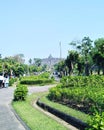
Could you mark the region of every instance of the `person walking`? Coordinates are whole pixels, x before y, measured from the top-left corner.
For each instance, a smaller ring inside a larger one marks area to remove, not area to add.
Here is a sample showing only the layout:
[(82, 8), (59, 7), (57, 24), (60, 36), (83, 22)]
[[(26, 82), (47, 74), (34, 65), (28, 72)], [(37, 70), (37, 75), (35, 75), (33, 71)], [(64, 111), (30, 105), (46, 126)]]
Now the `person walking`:
[(4, 82), (5, 89), (6, 88), (10, 87), (9, 86), (9, 77), (6, 76)]

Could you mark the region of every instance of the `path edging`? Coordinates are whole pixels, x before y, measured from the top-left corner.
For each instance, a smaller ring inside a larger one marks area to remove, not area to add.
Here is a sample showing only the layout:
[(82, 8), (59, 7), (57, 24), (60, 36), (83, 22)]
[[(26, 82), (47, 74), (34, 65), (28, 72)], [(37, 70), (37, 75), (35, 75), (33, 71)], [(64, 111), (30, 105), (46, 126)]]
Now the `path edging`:
[(49, 106), (42, 102), (38, 99), (36, 103), (36, 104), (45, 110), (49, 112), (62, 119), (68, 123), (69, 123), (77, 128), (81, 130), (84, 130), (87, 126), (88, 128), (88, 124), (81, 121), (82, 120), (76, 119), (76, 118), (71, 116), (56, 109)]
[(9, 104), (11, 110), (14, 114), (15, 116), (22, 125), (23, 125), (26, 130), (31, 130), (27, 125), (21, 118), (17, 113), (14, 108), (13, 108), (11, 104), (13, 103)]

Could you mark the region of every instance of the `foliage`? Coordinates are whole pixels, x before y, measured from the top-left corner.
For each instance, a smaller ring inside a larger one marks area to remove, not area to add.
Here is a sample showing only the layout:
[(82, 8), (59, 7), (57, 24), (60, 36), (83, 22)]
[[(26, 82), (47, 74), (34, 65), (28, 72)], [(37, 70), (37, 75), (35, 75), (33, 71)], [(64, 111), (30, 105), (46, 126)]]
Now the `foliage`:
[(15, 54), (17, 55), (13, 56), (13, 59), (16, 60), (14, 61), (19, 63), (22, 64), (25, 62), (24, 58), (24, 54)]
[(47, 67), (47, 65), (46, 64), (42, 65), (40, 64), (42, 63), (37, 63), (36, 61), (36, 65), (34, 62), (32, 65), (32, 62), (29, 66), (29, 72), (30, 74), (34, 74), (36, 72), (42, 72), (46, 71)]
[(20, 66), (17, 66), (14, 72), (15, 72), (15, 75), (19, 77), (19, 76), (23, 76), (24, 72), (24, 67), (22, 65), (18, 65)]
[(69, 56), (68, 54), (66, 61), (65, 59), (65, 64), (66, 64), (69, 70), (69, 73), (70, 75), (73, 74), (73, 69), (75, 68), (75, 64), (76, 64), (79, 58), (79, 55), (77, 51), (69, 51)]
[(23, 101), (26, 100), (26, 95), (27, 97), (28, 90), (27, 86), (23, 85), (19, 85), (21, 84), (17, 85), (17, 87), (14, 92), (14, 101), (21, 101), (19, 100)]
[(100, 38), (96, 40), (95, 41), (94, 43), (96, 48), (101, 54), (102, 55), (104, 55), (104, 38)]
[(89, 125), (90, 127), (85, 130), (104, 130), (104, 113), (103, 111), (100, 115), (97, 111), (93, 116), (91, 120), (89, 121)]
[[(89, 37), (85, 37), (81, 40), (83, 41), (78, 42), (80, 41), (74, 41), (69, 44), (73, 47), (73, 49), (71, 52), (70, 50), (66, 60), (67, 65), (69, 69), (69, 74), (70, 74), (72, 73), (74, 69), (78, 70), (78, 75), (82, 75), (80, 74), (83, 73), (87, 76), (89, 75), (90, 67), (91, 66), (93, 62), (92, 60), (92, 56), (91, 54), (93, 46), (92, 45), (92, 41)], [(76, 63), (77, 67), (75, 65)]]
[(67, 75), (68, 71), (68, 69), (65, 63), (65, 60), (61, 60), (61, 61), (54, 65), (55, 71), (61, 74), (57, 75), (61, 77)]
[(100, 38), (94, 42), (95, 46), (93, 49), (93, 55), (92, 56), (95, 63), (98, 67), (98, 74), (100, 74), (100, 70), (102, 69), (103, 73), (104, 76), (104, 38)]
[(22, 63), (22, 60), (21, 62), (16, 59), (14, 58), (16, 57), (7, 57), (3, 59), (0, 59), (1, 60), (0, 63), (0, 74), (1, 74), (7, 75), (11, 77), (13, 76), (17, 76), (18, 77), (24, 75), (22, 74), (27, 74), (28, 70), (28, 66), (27, 65)]
[(9, 81), (9, 86), (13, 86), (11, 85), (15, 84), (13, 83), (17, 81), (17, 78), (10, 78)]
[(51, 73), (45, 72), (43, 73), (42, 73), (38, 76), (41, 78), (49, 78), (50, 74)]
[(84, 37), (82, 40), (81, 49), (82, 55), (86, 56), (85, 57), (86, 62), (88, 59), (88, 54), (89, 56), (91, 49), (92, 51), (92, 40), (88, 37)]
[(56, 86), (55, 88), (51, 88), (48, 96), (51, 100), (55, 101), (68, 105), (72, 107), (83, 111), (84, 112), (91, 114), (95, 111), (93, 111), (93, 107), (94, 107), (100, 111), (104, 111), (104, 81), (104, 77), (102, 76), (75, 76), (73, 77), (66, 77), (62, 78), (61, 83), (61, 84)]
[(65, 66), (65, 62), (66, 61), (62, 60), (61, 61), (54, 65), (56, 71), (60, 72), (61, 70), (62, 72)]
[(32, 63), (32, 59), (30, 58), (28, 62), (29, 62), (30, 66)]
[(41, 59), (37, 58), (34, 58), (35, 65), (39, 67), (41, 64)]

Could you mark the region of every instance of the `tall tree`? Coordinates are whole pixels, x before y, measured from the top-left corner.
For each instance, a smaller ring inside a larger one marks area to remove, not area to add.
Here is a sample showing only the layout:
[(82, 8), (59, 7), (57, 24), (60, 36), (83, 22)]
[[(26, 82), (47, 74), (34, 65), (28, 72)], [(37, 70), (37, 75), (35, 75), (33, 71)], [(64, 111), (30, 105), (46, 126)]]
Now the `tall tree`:
[(16, 62), (23, 63), (25, 62), (24, 55), (25, 54), (17, 54), (14, 56), (13, 57)]
[(34, 64), (39, 67), (40, 65), (41, 67), (41, 59), (39, 58), (34, 58), (34, 62), (36, 62)]
[(2, 54), (0, 54), (0, 60), (2, 58)]
[(103, 73), (104, 76), (104, 38), (100, 38), (96, 40), (95, 39), (94, 45), (95, 45), (93, 53), (93, 59), (95, 63), (98, 67), (98, 74), (100, 74), (100, 70), (102, 69)]
[(74, 68), (76, 63), (77, 63), (79, 56), (78, 52), (76, 51), (69, 51), (69, 55), (67, 57), (65, 61), (66, 64), (69, 69), (69, 74), (72, 75), (73, 73)]
[(88, 58), (90, 53), (92, 49), (92, 43), (93, 41), (88, 37), (84, 37), (82, 40), (81, 48), (82, 54), (83, 55), (85, 56), (85, 60), (88, 61)]
[(30, 58), (28, 62), (29, 62), (30, 66), (32, 63), (32, 59)]
[(91, 51), (93, 47), (92, 45), (92, 41), (89, 37), (85, 37), (81, 40), (83, 41), (73, 41), (69, 44), (74, 47), (71, 48), (74, 48), (75, 52), (76, 50), (78, 54), (81, 55), (81, 59), (82, 59), (84, 60), (79, 60), (78, 63), (78, 70), (80, 75), (81, 72), (84, 64), (85, 71), (85, 75), (89, 75), (90, 68), (92, 60), (91, 55)]
[(54, 65), (55, 70), (59, 72), (60, 73), (60, 77), (62, 77), (64, 74), (64, 76), (68, 74), (67, 73), (65, 62), (66, 61), (62, 60), (61, 61)]

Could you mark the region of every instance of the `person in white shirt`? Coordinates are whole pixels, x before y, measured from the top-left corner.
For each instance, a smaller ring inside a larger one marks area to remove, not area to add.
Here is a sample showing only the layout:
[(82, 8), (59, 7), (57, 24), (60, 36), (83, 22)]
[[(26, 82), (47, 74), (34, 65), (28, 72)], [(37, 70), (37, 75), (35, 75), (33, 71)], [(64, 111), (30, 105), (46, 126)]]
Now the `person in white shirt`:
[(4, 86), (4, 76), (0, 75), (0, 87), (3, 88)]
[(4, 80), (4, 85), (6, 89), (9, 85), (9, 77), (6, 76)]

